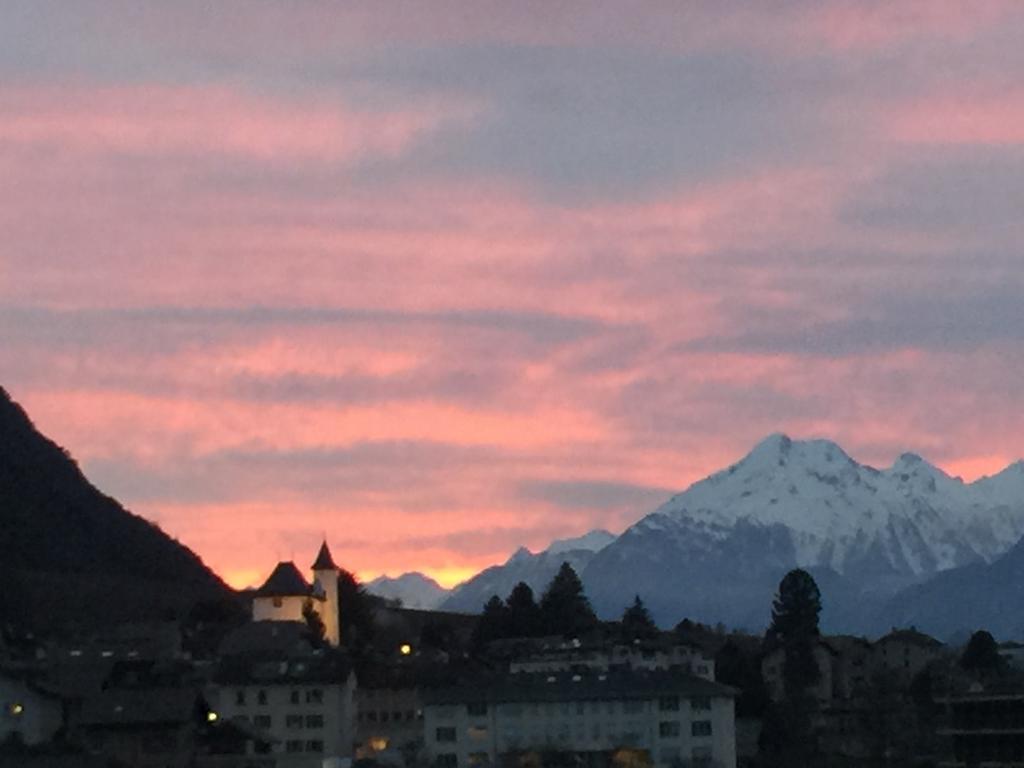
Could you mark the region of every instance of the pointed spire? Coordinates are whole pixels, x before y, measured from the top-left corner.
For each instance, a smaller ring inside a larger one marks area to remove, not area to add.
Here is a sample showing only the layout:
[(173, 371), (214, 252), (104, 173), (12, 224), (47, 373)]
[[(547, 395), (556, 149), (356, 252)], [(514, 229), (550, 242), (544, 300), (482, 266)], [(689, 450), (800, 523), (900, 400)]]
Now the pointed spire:
[(338, 570), (337, 566), (334, 562), (325, 538), (322, 544), (316, 559), (312, 567), (312, 571), (331, 570)]

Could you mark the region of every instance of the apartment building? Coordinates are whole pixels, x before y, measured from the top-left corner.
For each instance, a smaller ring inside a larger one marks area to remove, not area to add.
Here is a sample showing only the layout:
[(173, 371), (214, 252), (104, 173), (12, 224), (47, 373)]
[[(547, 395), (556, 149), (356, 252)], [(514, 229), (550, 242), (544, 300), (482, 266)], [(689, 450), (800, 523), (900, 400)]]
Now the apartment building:
[(645, 753), (655, 766), (670, 766), (680, 762), (729, 768), (736, 766), (735, 742), (734, 689), (676, 670), (648, 670), (616, 669), (507, 674), (474, 684), (423, 691), (425, 749), (440, 768), (476, 768), (504, 762), (518, 754), (553, 751), (570, 754), (576, 764), (596, 768), (613, 765), (622, 751)]

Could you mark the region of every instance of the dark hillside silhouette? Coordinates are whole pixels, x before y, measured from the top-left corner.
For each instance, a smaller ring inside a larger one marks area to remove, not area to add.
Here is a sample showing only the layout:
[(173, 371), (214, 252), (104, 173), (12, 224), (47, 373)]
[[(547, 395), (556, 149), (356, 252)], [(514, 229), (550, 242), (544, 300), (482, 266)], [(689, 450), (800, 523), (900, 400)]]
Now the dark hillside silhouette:
[(0, 621), (44, 630), (114, 621), (179, 616), (200, 600), (213, 600), (229, 596), (230, 590), (193, 552), (161, 531), (157, 526), (131, 513), (90, 484), (68, 452), (38, 432), (22, 408), (0, 386), (0, 561), (4, 566), (4, 593), (0, 603)]

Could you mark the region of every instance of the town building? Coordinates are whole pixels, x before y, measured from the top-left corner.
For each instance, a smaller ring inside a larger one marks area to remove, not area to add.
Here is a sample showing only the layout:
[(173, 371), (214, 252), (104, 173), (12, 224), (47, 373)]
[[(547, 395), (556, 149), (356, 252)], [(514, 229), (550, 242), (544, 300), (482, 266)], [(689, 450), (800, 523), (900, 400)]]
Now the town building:
[(268, 578), (255, 592), (252, 605), (252, 621), (280, 621), (305, 622), (304, 612), (308, 604), (318, 613), (324, 624), (326, 641), (336, 648), (340, 643), (340, 612), (338, 582), (338, 568), (334, 562), (326, 541), (324, 541), (312, 566), (313, 580), (312, 584), (308, 582), (292, 561), (279, 562)]
[(1024, 693), (980, 692), (951, 696), (946, 701), (946, 723), (939, 733), (948, 739), (948, 753), (939, 765), (955, 768), (974, 766), (986, 766), (994, 768), (1024, 765)]
[(736, 764), (735, 742), (734, 689), (675, 670), (616, 670), (598, 671), (503, 674), (476, 684), (423, 690), (424, 729), (427, 755), (440, 768), (472, 768), (506, 762), (531, 753), (562, 752), (576, 764), (593, 768), (611, 765), (622, 751), (641, 753), (656, 766), (671, 766), (682, 761), (733, 768)]
[(49, 742), (64, 724), (62, 701), (56, 694), (38, 683), (32, 676), (21, 670), (0, 668), (0, 743), (11, 741), (31, 746)]
[(873, 666), (879, 673), (900, 678), (907, 682), (941, 657), (943, 645), (940, 641), (912, 627), (908, 629), (895, 629), (875, 642), (873, 648)]
[(305, 627), (293, 622), (261, 621), (244, 626), (224, 640), (221, 660), (214, 675), (210, 696), (219, 719), (248, 726), (273, 745), (272, 752), (280, 768), (317, 768), (341, 764), (353, 756), (356, 679), (347, 658), (342, 652), (331, 648), (313, 648), (303, 634)]
[(625, 643), (584, 642), (578, 639), (567, 639), (559, 637), (497, 641), (488, 649), (502, 653), (501, 643), (509, 646), (503, 651), (510, 657), (509, 669), (511, 673), (561, 671), (579, 668), (599, 670), (607, 670), (614, 667), (628, 667), (635, 670), (676, 669), (710, 681), (715, 679), (714, 658), (698, 647), (683, 643), (655, 639)]

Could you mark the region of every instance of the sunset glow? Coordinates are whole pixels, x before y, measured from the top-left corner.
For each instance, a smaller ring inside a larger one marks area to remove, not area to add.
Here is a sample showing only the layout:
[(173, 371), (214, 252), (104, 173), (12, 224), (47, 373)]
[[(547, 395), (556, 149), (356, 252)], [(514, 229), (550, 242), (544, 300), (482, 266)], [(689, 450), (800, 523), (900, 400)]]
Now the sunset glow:
[(0, 12), (0, 381), (46, 434), (68, 449), (94, 484), (189, 546), (234, 587), (258, 583), (282, 558), (307, 567), (325, 535), (339, 563), (364, 578), (419, 570), (449, 587), (514, 552), (600, 527), (619, 532), (692, 482), (733, 462), (769, 432), (834, 439), (861, 462), (883, 467), (910, 450), (970, 482), (1024, 456), (1024, 375), (1024, 6), (1006, 2), (949, 3), (795, 2), (784, 6), (644, 3), (607, 8), (559, 3), (339, 3), (141, 2), (115, 24), (102, 3), (13, 0)]

